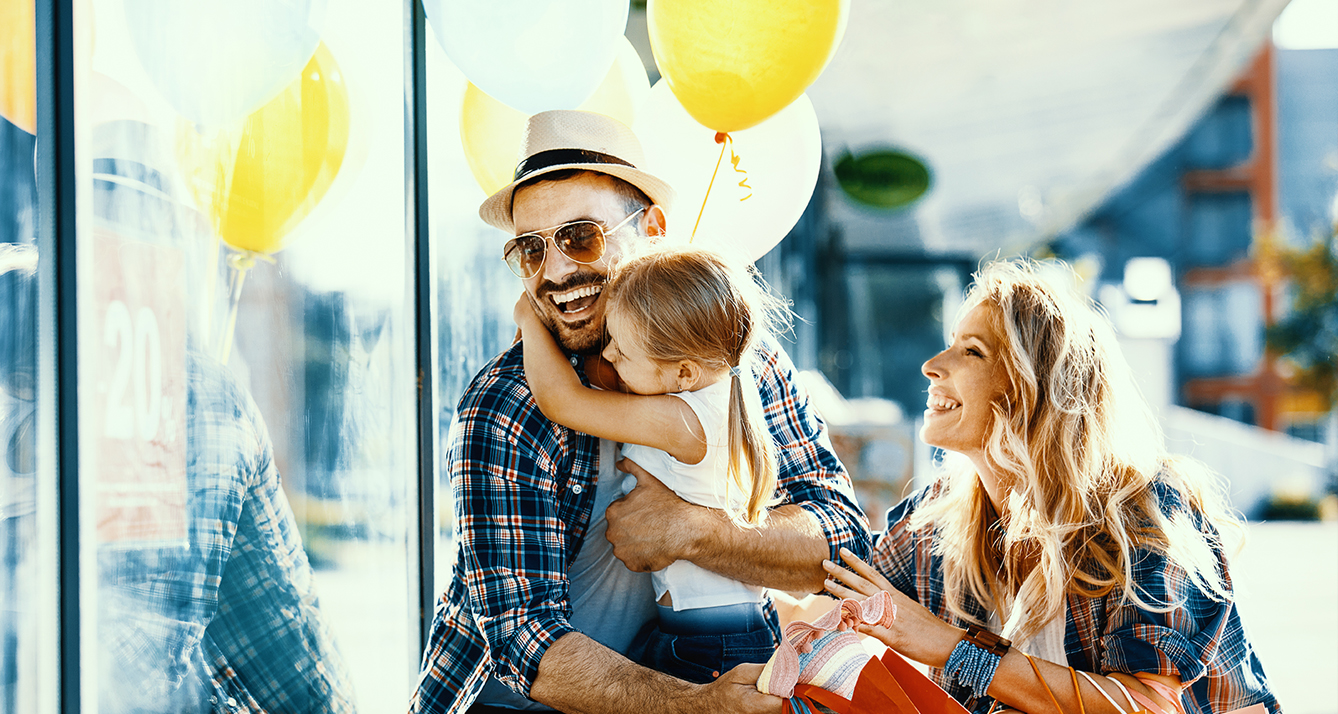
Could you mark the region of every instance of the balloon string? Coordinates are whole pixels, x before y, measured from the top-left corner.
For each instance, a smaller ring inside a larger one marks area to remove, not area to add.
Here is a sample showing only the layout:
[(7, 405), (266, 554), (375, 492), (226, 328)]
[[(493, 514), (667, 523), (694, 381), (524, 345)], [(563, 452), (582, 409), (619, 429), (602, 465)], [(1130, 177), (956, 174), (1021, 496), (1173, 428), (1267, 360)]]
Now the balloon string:
[(728, 133), (722, 132), (717, 132), (715, 136), (715, 142), (721, 145), (721, 151), (711, 178), (706, 194), (703, 199), (701, 207), (688, 242), (692, 243), (698, 228), (719, 169), (722, 162), (727, 143), (732, 140)]
[(738, 165), (741, 157), (734, 153), (732, 146), (730, 150), (731, 156), (731, 164), (736, 172), (743, 174), (743, 178), (739, 180), (738, 185), (742, 188), (748, 189), (749, 193), (738, 201), (743, 202), (752, 196), (752, 188), (748, 183), (748, 174), (746, 170), (740, 169)]
[(229, 278), (229, 313), (223, 327), (223, 333), (220, 340), (218, 355), (219, 361), (225, 364), (229, 361), (233, 341), (241, 294), (247, 271), (253, 268), (257, 259), (272, 263), (276, 262), (272, 256), (249, 250), (238, 250), (227, 255), (227, 264), (232, 269)]
[(207, 264), (206, 273), (206, 290), (207, 302), (203, 314), (203, 330), (206, 342), (205, 349), (209, 349), (214, 338), (213, 323), (215, 299), (217, 291), (219, 254), (221, 242), (220, 237), (215, 233)]

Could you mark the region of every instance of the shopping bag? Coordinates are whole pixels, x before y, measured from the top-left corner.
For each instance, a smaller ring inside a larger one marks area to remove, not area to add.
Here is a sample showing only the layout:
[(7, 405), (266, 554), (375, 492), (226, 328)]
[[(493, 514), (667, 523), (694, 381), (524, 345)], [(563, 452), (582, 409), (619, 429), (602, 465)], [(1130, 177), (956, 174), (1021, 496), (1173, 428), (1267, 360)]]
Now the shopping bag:
[(861, 602), (847, 598), (836, 608), (812, 623), (796, 622), (787, 626), (783, 640), (759, 677), (758, 690), (786, 698), (785, 711), (789, 714), (817, 714), (819, 705), (838, 714), (967, 714), (965, 709), (897, 653), (889, 650), (879, 659), (865, 651), (855, 628), (861, 624), (890, 626), (896, 616), (889, 592), (881, 592)]

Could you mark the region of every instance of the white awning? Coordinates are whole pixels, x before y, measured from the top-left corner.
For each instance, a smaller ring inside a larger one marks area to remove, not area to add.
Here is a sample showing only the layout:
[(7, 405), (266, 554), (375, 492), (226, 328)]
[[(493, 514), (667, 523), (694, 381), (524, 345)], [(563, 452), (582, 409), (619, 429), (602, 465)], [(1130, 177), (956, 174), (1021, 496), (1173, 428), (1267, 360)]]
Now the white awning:
[(831, 181), (830, 216), (841, 225), (849, 248), (981, 254), (1014, 250), (1066, 229), (1181, 136), (1227, 87), (1259, 50), (1285, 0), (852, 0), (847, 34), (834, 59), (809, 92), (819, 116), (828, 157), (881, 145), (901, 147), (924, 158), (933, 173), (933, 189), (918, 205), (898, 214), (861, 209), (842, 197)]

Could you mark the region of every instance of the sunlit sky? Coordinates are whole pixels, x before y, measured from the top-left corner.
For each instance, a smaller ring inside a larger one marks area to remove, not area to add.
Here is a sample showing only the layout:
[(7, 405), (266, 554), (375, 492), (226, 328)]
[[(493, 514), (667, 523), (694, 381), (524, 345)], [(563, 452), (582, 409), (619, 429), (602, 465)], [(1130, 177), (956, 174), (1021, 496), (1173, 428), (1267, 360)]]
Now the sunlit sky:
[(1338, 0), (1292, 0), (1273, 25), (1273, 41), (1280, 49), (1338, 49)]

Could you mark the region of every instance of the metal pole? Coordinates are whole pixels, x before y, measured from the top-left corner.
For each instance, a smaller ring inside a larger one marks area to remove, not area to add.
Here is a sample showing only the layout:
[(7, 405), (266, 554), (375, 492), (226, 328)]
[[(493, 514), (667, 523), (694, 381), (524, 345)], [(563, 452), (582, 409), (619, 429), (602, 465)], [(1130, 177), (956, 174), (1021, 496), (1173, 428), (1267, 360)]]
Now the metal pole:
[(71, 714), (81, 711), (80, 510), (78, 431), (77, 277), (76, 272), (76, 167), (75, 150), (73, 0), (39, 0), (36, 4), (37, 132), (35, 166), (37, 182), (38, 226), (39, 427), (48, 457), (54, 459), (57, 480), (58, 680), (59, 710)]
[(406, 184), (407, 228), (413, 251), (412, 284), (415, 310), (414, 330), (418, 405), (418, 492), (417, 535), (418, 575), (417, 602), (413, 610), (418, 616), (420, 654), (427, 645), (437, 593), (434, 575), (437, 520), (436, 499), (438, 466), (437, 448), (440, 416), (437, 406), (435, 353), (437, 349), (434, 299), (436, 288), (435, 253), (431, 246), (428, 198), (428, 146), (425, 44), (426, 17), (420, 0), (405, 0), (407, 47), (405, 101)]

